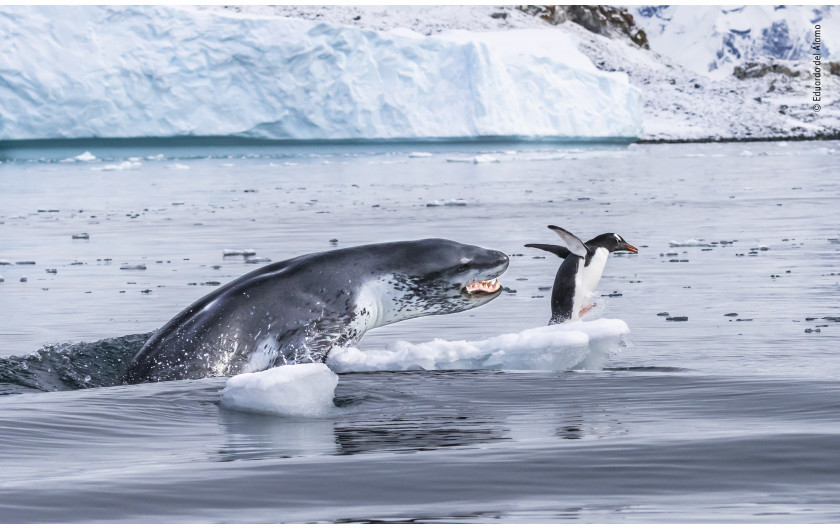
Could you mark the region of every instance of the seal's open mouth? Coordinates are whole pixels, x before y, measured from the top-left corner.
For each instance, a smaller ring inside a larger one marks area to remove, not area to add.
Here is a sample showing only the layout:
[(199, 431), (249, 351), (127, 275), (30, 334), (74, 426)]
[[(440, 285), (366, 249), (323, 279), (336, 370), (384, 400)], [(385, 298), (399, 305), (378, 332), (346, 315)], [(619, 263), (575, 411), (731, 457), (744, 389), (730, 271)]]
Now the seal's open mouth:
[(468, 295), (476, 295), (491, 294), (497, 292), (501, 287), (497, 277), (491, 280), (477, 281), (466, 285), (464, 289)]

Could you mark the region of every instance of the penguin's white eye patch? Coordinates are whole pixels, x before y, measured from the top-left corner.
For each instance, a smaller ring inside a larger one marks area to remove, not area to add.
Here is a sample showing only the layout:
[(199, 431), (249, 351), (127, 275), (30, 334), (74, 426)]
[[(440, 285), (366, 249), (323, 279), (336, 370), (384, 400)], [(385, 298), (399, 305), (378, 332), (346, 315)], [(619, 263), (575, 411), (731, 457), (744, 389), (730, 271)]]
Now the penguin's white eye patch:
[(468, 258), (464, 257), (463, 256), (460, 260), (461, 263), (464, 264), (470, 263), (472, 261)]
[(622, 241), (621, 237), (617, 234), (614, 234), (614, 236), (616, 240), (616, 241), (620, 243)]

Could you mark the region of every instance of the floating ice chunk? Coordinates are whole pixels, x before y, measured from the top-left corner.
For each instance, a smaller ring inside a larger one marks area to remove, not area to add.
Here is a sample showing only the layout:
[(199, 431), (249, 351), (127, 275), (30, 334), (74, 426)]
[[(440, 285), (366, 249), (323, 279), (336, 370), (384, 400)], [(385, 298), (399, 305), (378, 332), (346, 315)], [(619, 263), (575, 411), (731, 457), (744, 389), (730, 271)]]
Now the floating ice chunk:
[(139, 169), (142, 165), (142, 163), (136, 160), (127, 160), (117, 164), (111, 164), (99, 167), (92, 168), (95, 170), (104, 171), (113, 171), (134, 170)]
[(79, 155), (62, 160), (62, 162), (88, 162), (93, 161), (97, 159), (93, 154), (88, 151), (86, 151)]
[(466, 200), (458, 199), (451, 199), (449, 200), (438, 200), (430, 202), (425, 205), (428, 207), (451, 206), (467, 206)]
[(410, 159), (411, 158), (423, 158), (432, 157), (433, 155), (432, 153), (426, 152), (413, 152), (409, 154)]
[(176, 164), (171, 164), (166, 166), (167, 169), (171, 169), (184, 170), (190, 169), (190, 167), (186, 165), (178, 163), (174, 163)]
[(0, 259), (0, 265), (11, 265), (12, 263), (12, 261), (5, 259)]
[(90, 237), (88, 233), (81, 233), (79, 234), (74, 234), (72, 235), (72, 239), (86, 239), (84, 240), (90, 239)]
[(225, 407), (237, 410), (291, 416), (319, 417), (330, 414), (334, 409), (334, 391), (340, 378), (325, 365), (320, 363), (279, 366), (262, 372), (241, 374), (230, 378), (221, 393), (221, 404)]
[(223, 249), (223, 256), (241, 256), (246, 257), (256, 255), (256, 251), (253, 249)]
[(602, 367), (609, 354), (619, 349), (630, 330), (624, 321), (613, 319), (601, 319), (592, 321), (581, 321), (529, 329), (516, 333), (509, 333), (478, 341), (450, 341), (439, 339), (420, 344), (399, 341), (387, 350), (361, 350), (354, 347), (332, 349), (326, 364), (337, 372), (398, 370), (415, 370), (419, 367), (428, 370), (486, 369), (533, 370), (560, 371), (579, 368), (597, 369)]
[(499, 163), (500, 161), (496, 158), (490, 155), (475, 155), (477, 156), (466, 158), (447, 158), (446, 161), (452, 163), (471, 163), (475, 164), (484, 163)]
[(672, 240), (668, 243), (670, 247), (710, 247), (714, 246), (708, 243), (700, 242), (694, 239), (690, 239), (682, 242), (679, 242)]

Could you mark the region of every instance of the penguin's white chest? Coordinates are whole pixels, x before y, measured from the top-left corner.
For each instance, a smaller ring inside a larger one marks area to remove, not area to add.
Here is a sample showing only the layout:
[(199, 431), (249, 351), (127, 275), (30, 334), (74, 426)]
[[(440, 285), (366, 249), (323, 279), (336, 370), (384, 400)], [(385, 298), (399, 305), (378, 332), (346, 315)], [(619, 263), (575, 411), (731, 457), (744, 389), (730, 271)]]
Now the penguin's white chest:
[(592, 297), (592, 293), (596, 289), (604, 271), (609, 253), (606, 249), (598, 247), (588, 265), (584, 265), (585, 262), (582, 258), (575, 280), (575, 291), (572, 318), (577, 319), (581, 310), (588, 304)]

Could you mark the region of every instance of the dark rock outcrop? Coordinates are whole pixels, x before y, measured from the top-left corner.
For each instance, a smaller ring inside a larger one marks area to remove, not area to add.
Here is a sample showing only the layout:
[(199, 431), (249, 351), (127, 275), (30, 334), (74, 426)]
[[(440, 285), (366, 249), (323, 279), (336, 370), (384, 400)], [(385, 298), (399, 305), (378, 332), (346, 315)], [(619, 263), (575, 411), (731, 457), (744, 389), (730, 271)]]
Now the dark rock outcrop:
[(768, 74), (774, 74), (783, 75), (789, 77), (799, 77), (800, 73), (798, 70), (793, 70), (788, 66), (777, 62), (770, 58), (767, 58), (766, 61), (748, 61), (734, 68), (733, 74), (737, 79), (757, 78), (762, 77)]
[(529, 5), (527, 6), (519, 6), (518, 9), (533, 16), (537, 16), (554, 25), (569, 21), (576, 23), (594, 33), (609, 37), (620, 35), (625, 36), (641, 48), (649, 49), (646, 33), (640, 28), (636, 27), (633, 17), (626, 9), (614, 6), (578, 5), (547, 5), (543, 6)]

